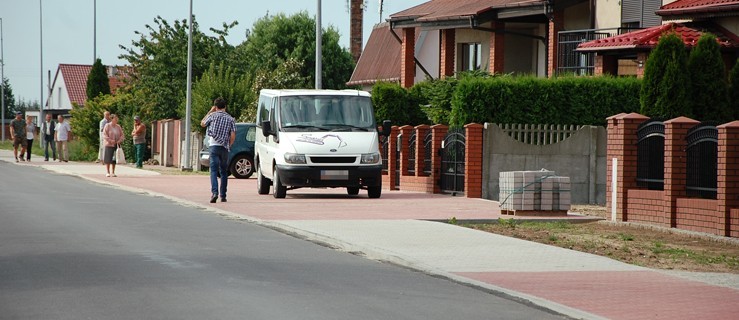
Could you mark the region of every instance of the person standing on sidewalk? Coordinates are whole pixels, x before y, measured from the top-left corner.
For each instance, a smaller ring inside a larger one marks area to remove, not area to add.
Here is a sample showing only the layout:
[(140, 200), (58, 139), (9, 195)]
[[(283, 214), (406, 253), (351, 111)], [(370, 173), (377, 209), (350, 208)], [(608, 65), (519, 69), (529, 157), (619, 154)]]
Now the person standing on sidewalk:
[(55, 127), (55, 139), (57, 147), (59, 151), (59, 162), (68, 162), (69, 158), (68, 141), (71, 135), (71, 128), (69, 124), (65, 121), (63, 116), (59, 115), (57, 119), (58, 121)]
[(29, 163), (31, 160), (32, 147), (36, 136), (36, 124), (32, 120), (34, 119), (30, 115), (26, 115), (26, 143), (27, 145), (25, 153), (26, 153), (26, 159)]
[(52, 114), (47, 113), (45, 117), (46, 121), (42, 123), (41, 128), (41, 133), (44, 138), (44, 149), (45, 161), (49, 161), (49, 146), (51, 146), (52, 151), (53, 161), (56, 161), (56, 147), (54, 142), (55, 134), (55, 123), (52, 119)]
[(142, 166), (146, 144), (146, 127), (141, 121), (139, 116), (134, 116), (134, 126), (132, 132), (133, 142), (135, 147), (136, 153), (136, 168), (142, 168)]
[[(124, 141), (124, 133), (121, 127), (118, 123), (118, 117), (114, 114), (110, 114), (110, 122), (103, 128), (103, 139), (105, 146), (103, 161), (106, 167), (106, 177), (116, 177), (115, 171), (116, 167), (116, 161), (113, 160), (118, 145)], [(112, 166), (112, 172), (110, 171)]]
[(20, 161), (26, 161), (23, 157), (26, 149), (26, 124), (22, 117), (22, 113), (17, 110), (15, 118), (11, 121), (10, 126), (10, 135), (13, 139), (13, 143), (15, 162), (19, 162), (18, 151), (18, 147), (21, 147), (20, 157)]
[(97, 160), (97, 162), (101, 162), (103, 161), (105, 142), (104, 144), (102, 132), (106, 124), (110, 122), (110, 112), (105, 110), (103, 119), (99, 122), (99, 152)]
[[(201, 126), (207, 128), (206, 135), (209, 140), (210, 171), (211, 189), (211, 194), (210, 203), (215, 203), (220, 194), (221, 202), (227, 202), (228, 168), (228, 158), (230, 147), (234, 143), (236, 129), (234, 119), (225, 111), (226, 107), (226, 101), (221, 97), (215, 99), (214, 104), (209, 111), (201, 121)], [(219, 194), (218, 179), (219, 172), (220, 174), (221, 183)]]

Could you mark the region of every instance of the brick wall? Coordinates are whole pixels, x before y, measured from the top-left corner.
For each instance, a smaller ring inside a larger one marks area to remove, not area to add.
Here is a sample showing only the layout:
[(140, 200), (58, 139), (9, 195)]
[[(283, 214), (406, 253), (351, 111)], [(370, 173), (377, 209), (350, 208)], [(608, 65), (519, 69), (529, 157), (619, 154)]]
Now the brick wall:
[(558, 32), (564, 29), (564, 12), (560, 10), (553, 12), (553, 13), (548, 25), (548, 56), (547, 75), (551, 77), (555, 76), (558, 65)]
[(699, 122), (692, 119), (681, 117), (665, 121), (665, 142), (664, 191), (642, 190), (636, 186), (636, 131), (640, 123), (648, 118), (637, 114), (620, 114), (608, 118), (608, 148), (607, 155), (609, 162), (607, 177), (608, 207), (611, 205), (612, 172), (610, 161), (614, 158), (618, 159), (616, 200), (618, 220), (647, 223), (732, 237), (739, 237), (739, 120), (716, 127), (719, 131), (718, 146), (717, 199), (686, 198), (686, 134)]
[(681, 198), (677, 199), (675, 227), (681, 229), (709, 233), (717, 233), (722, 215), (718, 211), (718, 200)]
[(646, 190), (632, 189), (627, 191), (628, 211), (628, 221), (635, 222), (645, 223), (669, 227), (669, 224), (665, 225), (663, 217), (663, 200), (664, 192), (656, 190)]
[[(491, 32), (490, 36), (489, 53), (490, 60), (489, 67), (488, 71), (492, 74), (501, 74), (505, 72), (504, 68), (505, 46), (505, 37), (504, 32)], [(492, 28), (496, 30), (504, 30), (505, 26), (505, 23), (494, 21), (492, 23)]]
[(403, 37), (401, 47), (401, 86), (405, 88), (409, 88), (413, 86), (414, 82), (416, 65), (414, 60), (415, 54), (415, 28), (403, 28), (402, 33)]
[(464, 184), (465, 196), (468, 198), (482, 198), (482, 191), (483, 139), (483, 135), (484, 125), (473, 123), (464, 126), (466, 130), (465, 166), (465, 180)]
[(449, 76), (453, 76), (455, 68), (456, 29), (443, 29), (441, 35), (440, 60), (440, 77), (443, 78)]

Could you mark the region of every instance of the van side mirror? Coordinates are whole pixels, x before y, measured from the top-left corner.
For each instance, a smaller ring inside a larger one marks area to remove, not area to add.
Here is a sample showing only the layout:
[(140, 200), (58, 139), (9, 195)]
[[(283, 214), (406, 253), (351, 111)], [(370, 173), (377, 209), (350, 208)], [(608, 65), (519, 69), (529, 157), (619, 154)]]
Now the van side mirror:
[(264, 121), (261, 123), (261, 127), (263, 135), (266, 137), (272, 134), (271, 122), (269, 121)]
[(389, 120), (384, 120), (382, 123), (382, 131), (380, 134), (385, 136), (389, 136), (391, 131), (392, 122)]

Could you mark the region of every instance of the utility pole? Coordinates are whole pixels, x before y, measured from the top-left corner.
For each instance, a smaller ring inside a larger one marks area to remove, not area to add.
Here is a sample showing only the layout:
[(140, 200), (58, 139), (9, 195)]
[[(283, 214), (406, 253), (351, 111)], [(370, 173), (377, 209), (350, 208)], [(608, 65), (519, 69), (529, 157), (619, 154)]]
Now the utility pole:
[(93, 18), (94, 16), (93, 23), (93, 63), (95, 62), (97, 58), (96, 51), (96, 0), (93, 0)]
[(191, 114), (192, 92), (192, 30), (193, 26), (192, 17), (193, 17), (192, 12), (193, 1), (189, 0), (189, 7), (188, 49), (187, 72), (186, 103), (185, 135), (185, 149), (184, 164), (182, 168), (183, 171), (192, 171), (191, 158)]
[(44, 99), (43, 72), (43, 43), (42, 20), (43, 22), (42, 15), (42, 0), (39, 0), (39, 14), (40, 36), (40, 92), (39, 111), (40, 109), (39, 115), (40, 119), (38, 120), (44, 119), (44, 102), (43, 104)]
[(0, 102), (2, 106), (1, 110), (2, 116), (2, 125), (0, 126), (2, 129), (2, 139), (1, 141), (5, 141), (5, 96), (4, 89), (5, 85), (4, 70), (4, 66), (3, 43), (3, 37), (2, 18), (0, 18), (0, 98), (3, 102)]
[(317, 0), (316, 28), (316, 51), (315, 74), (315, 89), (322, 89), (322, 41), (321, 18), (321, 0)]

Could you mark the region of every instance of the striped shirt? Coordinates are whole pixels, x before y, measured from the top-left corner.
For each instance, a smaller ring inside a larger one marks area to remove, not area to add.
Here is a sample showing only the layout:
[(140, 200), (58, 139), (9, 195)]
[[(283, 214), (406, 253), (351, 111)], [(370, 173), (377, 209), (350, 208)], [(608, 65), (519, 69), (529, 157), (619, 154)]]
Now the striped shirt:
[(207, 128), (206, 135), (213, 138), (217, 144), (223, 146), (230, 151), (230, 137), (232, 132), (236, 132), (236, 129), (234, 119), (229, 114), (224, 111), (216, 111), (208, 116), (205, 122)]

